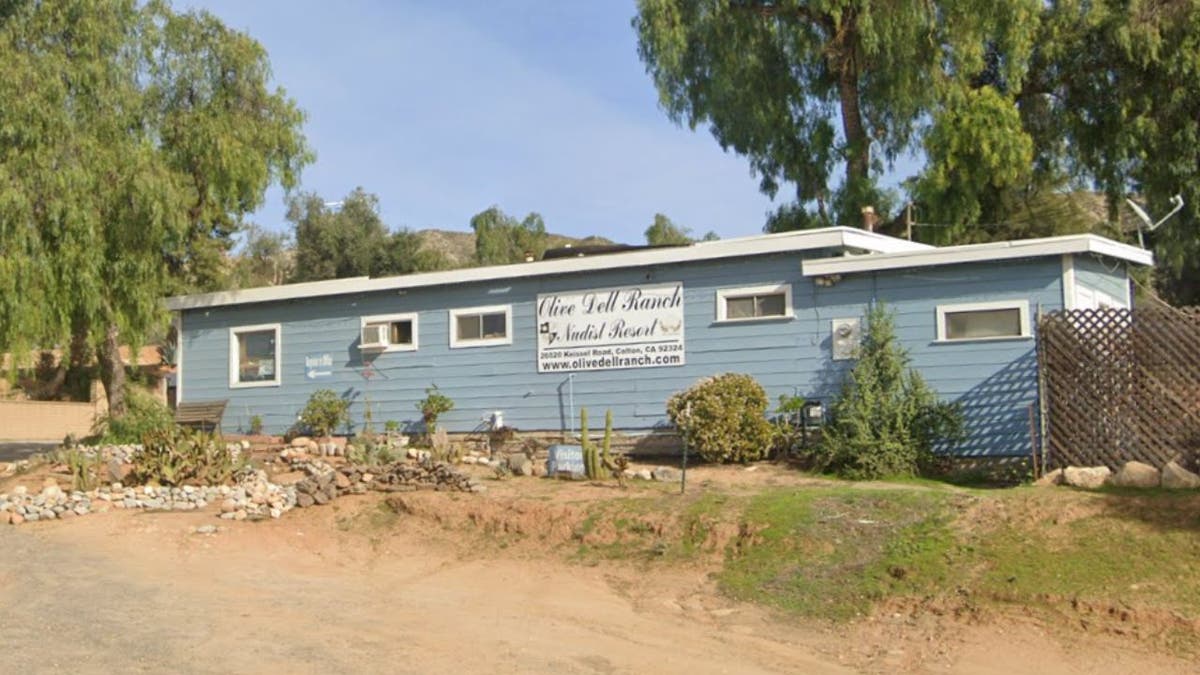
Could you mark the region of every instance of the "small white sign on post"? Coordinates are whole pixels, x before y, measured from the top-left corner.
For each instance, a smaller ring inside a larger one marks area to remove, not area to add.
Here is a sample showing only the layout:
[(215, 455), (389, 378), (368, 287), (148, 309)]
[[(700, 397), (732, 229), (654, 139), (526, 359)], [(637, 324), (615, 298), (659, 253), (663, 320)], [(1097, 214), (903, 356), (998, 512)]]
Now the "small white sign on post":
[(682, 281), (660, 284), (542, 294), (537, 296), (538, 372), (566, 372), (617, 369), (682, 366), (685, 362), (684, 333), (684, 302)]

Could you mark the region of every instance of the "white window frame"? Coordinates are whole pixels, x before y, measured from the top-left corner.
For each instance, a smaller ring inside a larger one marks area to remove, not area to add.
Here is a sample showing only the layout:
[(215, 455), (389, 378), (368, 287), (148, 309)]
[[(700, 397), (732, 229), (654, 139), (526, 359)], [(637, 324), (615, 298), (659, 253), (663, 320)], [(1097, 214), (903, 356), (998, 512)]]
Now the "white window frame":
[[(936, 341), (940, 343), (960, 343), (1031, 339), (1029, 315), (1029, 300), (1001, 300), (997, 301), (938, 305), (936, 309)], [(1001, 336), (970, 338), (948, 338), (946, 334), (946, 314), (977, 311), (1007, 310), (1018, 309), (1019, 315), (1020, 335)]]
[[(451, 349), (495, 346), (512, 344), (513, 336), (512, 305), (490, 305), (473, 307), (457, 308), (448, 310), (448, 323), (449, 345)], [(471, 315), (493, 314), (504, 313), (506, 326), (505, 336), (501, 338), (489, 338), (460, 340), (457, 335), (457, 321), (460, 316)]]
[[(397, 313), (393, 314), (362, 316), (360, 322), (360, 333), (369, 324), (389, 323), (389, 344), (381, 353), (412, 351), (417, 351), (419, 347), (419, 324), (418, 313)], [(413, 342), (408, 345), (394, 345), (390, 343), (390, 324), (397, 321), (410, 321), (412, 325), (412, 334)]]
[[(277, 323), (229, 327), (229, 387), (233, 389), (267, 387), (281, 387), (283, 364), (283, 349), (281, 339), (281, 324)], [(238, 340), (238, 335), (242, 333), (259, 332), (273, 329), (275, 344), (275, 371), (273, 380), (246, 382), (239, 381), (240, 367)]]
[[(784, 321), (794, 319), (794, 311), (792, 301), (792, 287), (790, 283), (779, 283), (766, 285), (720, 289), (716, 290), (716, 323), (732, 323), (774, 321)], [(727, 314), (727, 300), (759, 295), (766, 295), (777, 294), (782, 292), (784, 296), (784, 315), (757, 317), (729, 318)]]

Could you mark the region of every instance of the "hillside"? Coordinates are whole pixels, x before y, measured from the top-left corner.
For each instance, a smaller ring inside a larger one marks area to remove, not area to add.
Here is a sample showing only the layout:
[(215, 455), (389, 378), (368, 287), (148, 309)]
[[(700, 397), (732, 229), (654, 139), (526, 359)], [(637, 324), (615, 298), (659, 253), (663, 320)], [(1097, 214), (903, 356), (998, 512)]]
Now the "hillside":
[[(435, 229), (418, 230), (416, 234), (422, 239), (422, 250), (434, 251), (441, 254), (449, 261), (451, 269), (472, 266), (475, 248), (475, 236), (473, 232), (455, 231)], [(568, 245), (601, 245), (615, 243), (603, 237), (593, 236), (582, 238), (575, 238), (557, 234), (549, 233), (547, 247), (556, 248)]]

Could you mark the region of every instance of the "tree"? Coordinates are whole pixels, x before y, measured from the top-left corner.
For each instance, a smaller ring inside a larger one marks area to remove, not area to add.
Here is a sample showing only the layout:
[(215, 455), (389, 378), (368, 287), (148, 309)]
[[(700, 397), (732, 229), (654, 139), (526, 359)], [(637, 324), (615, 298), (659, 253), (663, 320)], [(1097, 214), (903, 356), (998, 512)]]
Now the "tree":
[(293, 263), (293, 251), (287, 234), (268, 231), (254, 224), (244, 227), (245, 239), (241, 252), (234, 260), (232, 285), (240, 288), (278, 285), (286, 282), (291, 275)]
[[(639, 53), (659, 91), (661, 103), (673, 120), (695, 127), (706, 123), (721, 146), (747, 156), (764, 192), (774, 197), (783, 183), (793, 183), (797, 202), (816, 205), (815, 223), (856, 223), (860, 207), (872, 204), (882, 213), (889, 198), (875, 183), (885, 164), (915, 146), (928, 119), (989, 66), (1006, 81), (1019, 86), (1037, 27), (1038, 0), (868, 3), (860, 0), (640, 0), (633, 25), (638, 35)], [(831, 187), (831, 174), (837, 164), (844, 164), (844, 179)], [(1000, 61), (987, 61), (990, 45), (1005, 56)]]
[(471, 217), (470, 224), (475, 233), (475, 262), (482, 265), (496, 265), (523, 262), (528, 258), (540, 259), (547, 247), (547, 234), (542, 216), (532, 211), (521, 222), (506, 214), (495, 205)]
[[(685, 245), (696, 241), (691, 235), (691, 230), (676, 225), (666, 216), (662, 214), (655, 214), (653, 223), (645, 232), (647, 244), (654, 246)], [(710, 231), (701, 240), (710, 241), (718, 239), (717, 235)]]
[(301, 132), (303, 114), (282, 91), (268, 89), (269, 65), (263, 48), (247, 35), (228, 29), (206, 12), (175, 13), (166, 3), (128, 0), (17, 0), (0, 5), (0, 132), (0, 349), (26, 354), (33, 345), (65, 344), (72, 335), (94, 343), (111, 413), (117, 417), (124, 413), (124, 368), (117, 353), (122, 342), (134, 344), (166, 325), (160, 299), (170, 292), (206, 285), (216, 276), (213, 262), (244, 214), (257, 208), (270, 182), (290, 188), (310, 156)]
[(445, 260), (435, 252), (421, 249), (420, 236), (407, 230), (390, 231), (380, 218), (378, 197), (358, 187), (337, 204), (328, 204), (316, 193), (297, 195), (290, 200), (287, 218), (293, 223), (296, 243), (295, 265), (291, 280), (299, 282), (362, 276), (385, 276), (441, 269), (445, 267)]

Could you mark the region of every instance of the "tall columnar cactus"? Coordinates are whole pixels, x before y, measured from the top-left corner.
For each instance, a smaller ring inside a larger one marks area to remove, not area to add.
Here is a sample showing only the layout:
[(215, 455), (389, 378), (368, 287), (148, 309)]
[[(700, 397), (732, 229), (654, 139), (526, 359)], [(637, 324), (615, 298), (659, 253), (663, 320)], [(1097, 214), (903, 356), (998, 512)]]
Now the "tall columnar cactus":
[(580, 413), (580, 424), (581, 446), (583, 451), (583, 455), (586, 477), (593, 480), (597, 479), (600, 474), (599, 455), (596, 447), (591, 443), (588, 426), (588, 414), (586, 408), (581, 408)]
[(611, 442), (613, 422), (613, 417), (611, 409), (606, 411), (605, 428), (601, 449), (601, 464), (602, 468), (611, 469), (612, 465), (611, 451)]

